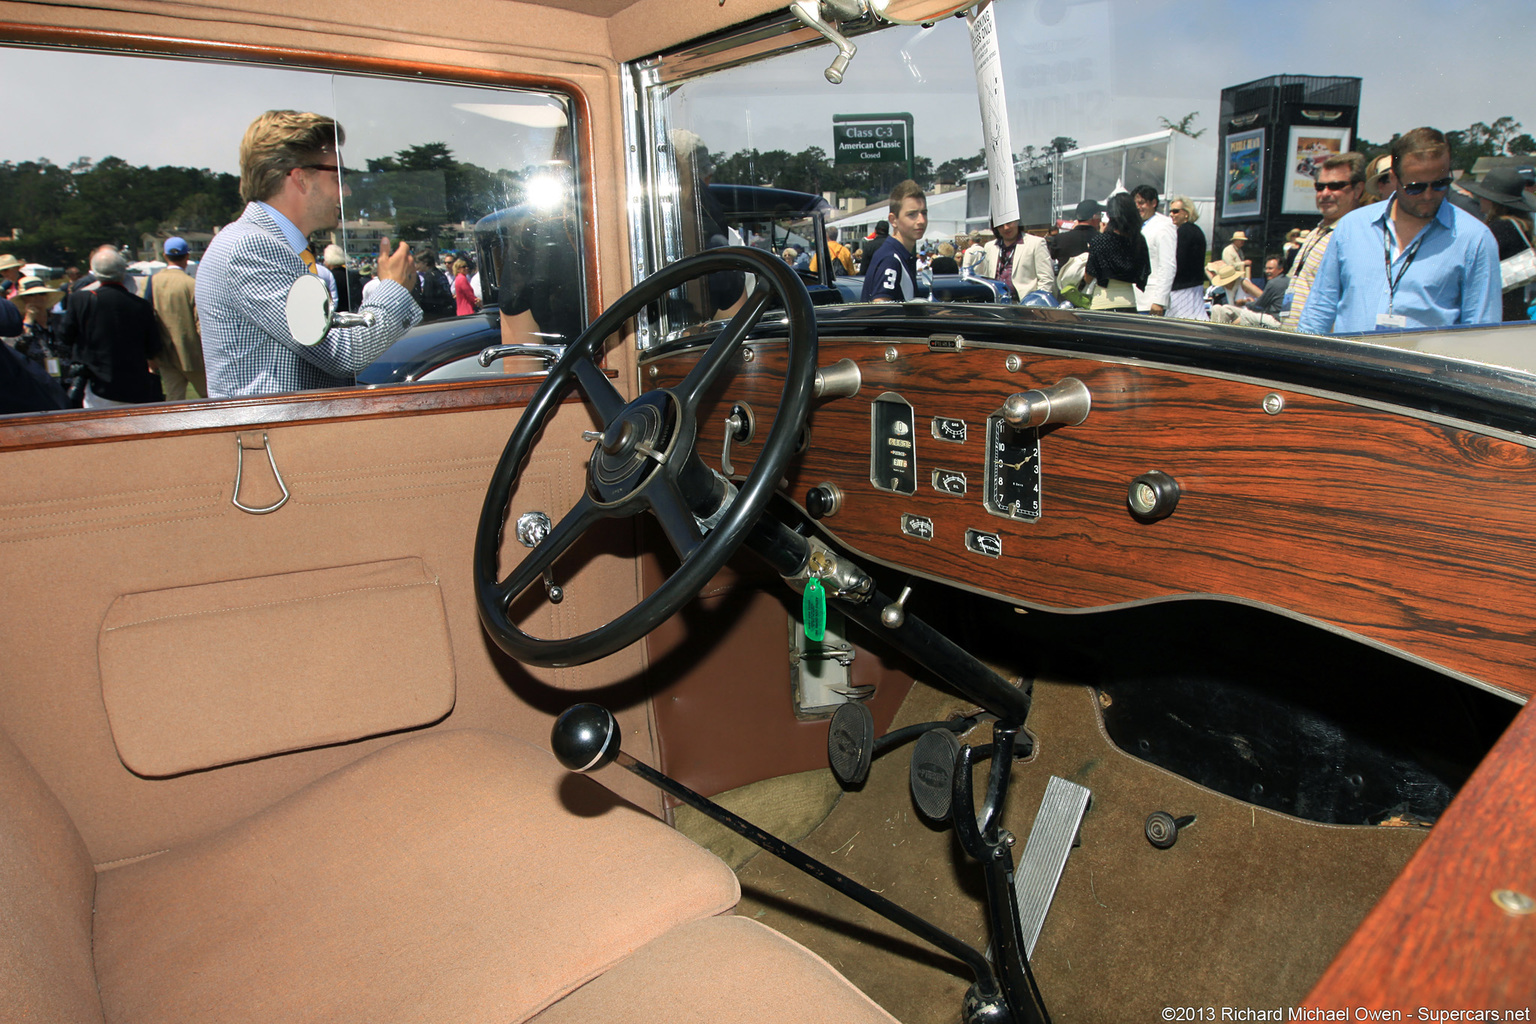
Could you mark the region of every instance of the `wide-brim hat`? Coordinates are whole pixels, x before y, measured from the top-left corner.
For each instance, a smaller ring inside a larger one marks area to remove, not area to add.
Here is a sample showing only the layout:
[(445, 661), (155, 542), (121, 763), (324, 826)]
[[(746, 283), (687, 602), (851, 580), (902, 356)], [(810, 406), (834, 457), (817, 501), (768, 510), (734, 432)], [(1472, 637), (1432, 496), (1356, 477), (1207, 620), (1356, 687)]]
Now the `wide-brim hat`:
[(1205, 270), (1215, 286), (1224, 288), (1242, 279), (1244, 273), (1239, 269), (1235, 268), (1225, 261), (1217, 260), (1207, 265)]
[(0, 271), (18, 268), (24, 266), (23, 262), (12, 254), (4, 254), (0, 256)]
[(1248, 237), (1244, 231), (1238, 230), (1230, 236), (1230, 241), (1247, 241)]
[(1368, 164), (1365, 177), (1367, 184), (1371, 184), (1378, 178), (1391, 170), (1391, 159), (1390, 154), (1382, 154), (1375, 158)]
[(16, 298), (44, 297), (52, 301), (56, 301), (64, 294), (62, 290), (51, 288), (40, 278), (33, 276), (28, 276), (20, 279), (17, 290), (14, 294)]
[(1525, 186), (1531, 179), (1512, 168), (1494, 168), (1480, 181), (1475, 181), (1465, 177), (1457, 181), (1457, 185), (1472, 195), (1511, 207), (1519, 207), (1526, 204)]

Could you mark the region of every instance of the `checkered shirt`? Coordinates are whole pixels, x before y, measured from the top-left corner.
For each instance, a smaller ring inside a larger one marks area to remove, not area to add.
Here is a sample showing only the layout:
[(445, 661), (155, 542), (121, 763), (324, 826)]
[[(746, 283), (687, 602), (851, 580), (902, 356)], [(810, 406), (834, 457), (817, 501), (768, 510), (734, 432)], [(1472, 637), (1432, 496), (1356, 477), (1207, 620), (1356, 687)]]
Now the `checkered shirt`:
[(331, 330), (319, 344), (305, 347), (292, 339), (287, 328), (286, 297), (293, 282), (308, 271), (271, 216), (257, 203), (250, 203), (240, 218), (218, 233), (208, 248), (196, 274), (196, 292), (210, 397), (250, 396), (354, 385), (356, 373), (370, 364), (423, 316), (421, 310), (406, 288), (394, 281), (381, 281), (362, 308), (376, 311), (375, 326)]

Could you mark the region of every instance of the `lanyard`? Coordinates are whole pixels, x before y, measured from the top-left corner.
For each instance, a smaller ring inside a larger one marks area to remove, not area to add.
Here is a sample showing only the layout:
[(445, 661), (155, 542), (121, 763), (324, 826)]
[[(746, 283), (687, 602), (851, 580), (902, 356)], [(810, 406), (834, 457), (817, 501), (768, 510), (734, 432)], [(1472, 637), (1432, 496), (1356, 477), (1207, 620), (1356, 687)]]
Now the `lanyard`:
[(1388, 314), (1392, 314), (1394, 310), (1395, 289), (1411, 265), (1426, 235), (1432, 227), (1432, 223), (1425, 225), (1408, 249), (1404, 263), (1394, 279), (1391, 269), (1392, 259), (1390, 252), (1390, 233), (1387, 229), (1387, 222), (1391, 218), (1392, 206), (1389, 204), (1382, 227), (1383, 247), (1385, 274), (1389, 289), (1389, 299)]
[(1333, 230), (1332, 226), (1325, 226), (1320, 224), (1310, 235), (1308, 242), (1299, 252), (1293, 265), (1295, 272), (1294, 276), (1299, 276), (1309, 255)]

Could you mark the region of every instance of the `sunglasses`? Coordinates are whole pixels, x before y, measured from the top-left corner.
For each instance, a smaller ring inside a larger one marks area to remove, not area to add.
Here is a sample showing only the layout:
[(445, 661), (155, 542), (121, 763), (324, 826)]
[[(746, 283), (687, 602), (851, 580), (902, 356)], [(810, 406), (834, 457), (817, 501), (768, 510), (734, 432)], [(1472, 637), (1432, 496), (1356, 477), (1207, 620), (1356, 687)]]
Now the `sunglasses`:
[(1427, 190), (1432, 190), (1436, 192), (1442, 192), (1448, 189), (1453, 179), (1449, 177), (1445, 177), (1429, 182), (1402, 183), (1399, 188), (1407, 195), (1416, 196), (1423, 194)]
[(337, 165), (317, 164), (300, 165), (305, 169), (314, 169), (336, 174), (344, 181), (351, 172), (349, 169), (341, 167)]
[(1355, 182), (1347, 180), (1345, 181), (1322, 182), (1320, 181), (1314, 182), (1314, 188), (1316, 192), (1321, 193), (1325, 191), (1341, 191), (1351, 187)]

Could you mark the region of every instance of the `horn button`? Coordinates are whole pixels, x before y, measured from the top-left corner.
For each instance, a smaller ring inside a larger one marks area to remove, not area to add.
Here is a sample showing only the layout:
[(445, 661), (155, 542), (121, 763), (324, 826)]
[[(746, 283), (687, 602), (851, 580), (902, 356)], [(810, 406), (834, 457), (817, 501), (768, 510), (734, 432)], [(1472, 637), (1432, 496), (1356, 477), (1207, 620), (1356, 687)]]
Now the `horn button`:
[(674, 405), (668, 392), (659, 390), (646, 393), (624, 408), (622, 413), (606, 426), (590, 460), (590, 476), (595, 494), (604, 503), (612, 503), (632, 494), (649, 478), (652, 472), (671, 458), (668, 448), (676, 434)]

